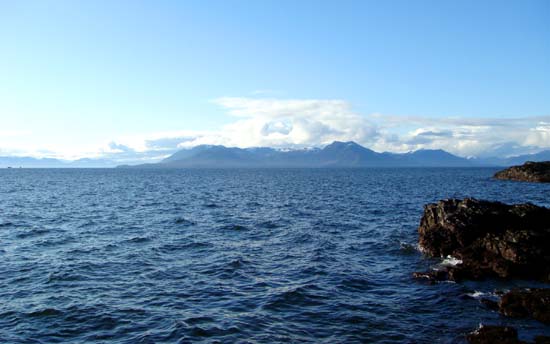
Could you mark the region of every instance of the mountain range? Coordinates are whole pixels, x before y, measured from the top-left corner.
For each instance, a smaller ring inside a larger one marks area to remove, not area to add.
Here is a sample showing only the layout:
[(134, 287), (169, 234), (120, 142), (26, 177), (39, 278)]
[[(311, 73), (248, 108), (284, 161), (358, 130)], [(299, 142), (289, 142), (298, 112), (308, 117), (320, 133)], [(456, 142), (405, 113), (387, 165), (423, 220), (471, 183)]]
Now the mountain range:
[(469, 159), (456, 156), (443, 150), (428, 150), (424, 149), (402, 154), (385, 152), (379, 153), (364, 147), (354, 142), (340, 142), (336, 141), (322, 148), (318, 148), (291, 150), (279, 150), (265, 147), (255, 148), (239, 148), (211, 145), (203, 145), (181, 150), (158, 163), (133, 166), (124, 165), (119, 167), (160, 168), (225, 168), (248, 167), (312, 167), (316, 168), (323, 167), (464, 167), (487, 166), (506, 166), (511, 163), (520, 164), (528, 160), (545, 160), (550, 158), (550, 150), (534, 155), (528, 155), (505, 159), (494, 158), (490, 159)]
[[(379, 153), (364, 147), (354, 142), (340, 142), (336, 141), (322, 148), (299, 149), (293, 150), (282, 150), (264, 147), (248, 148), (238, 148), (215, 145), (202, 145), (189, 149), (183, 149), (157, 163), (140, 164), (136, 163), (118, 166), (124, 168), (196, 168), (277, 167), (464, 167), (487, 166), (504, 166), (519, 165), (527, 161), (550, 161), (550, 150), (543, 151), (538, 153), (504, 158), (497, 157), (479, 158), (465, 158), (454, 155), (443, 150), (432, 150), (424, 149), (402, 154), (385, 152)], [(31, 157), (0, 157), (0, 167), (51, 168), (106, 168), (115, 167), (121, 163), (113, 159), (92, 159), (86, 158), (72, 161), (47, 158), (40, 159)]]

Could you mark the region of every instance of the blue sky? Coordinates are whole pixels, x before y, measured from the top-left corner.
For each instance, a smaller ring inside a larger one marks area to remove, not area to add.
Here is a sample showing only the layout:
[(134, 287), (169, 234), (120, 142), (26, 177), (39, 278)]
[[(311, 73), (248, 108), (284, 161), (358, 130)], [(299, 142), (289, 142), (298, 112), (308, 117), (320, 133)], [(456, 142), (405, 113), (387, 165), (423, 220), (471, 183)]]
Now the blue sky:
[(295, 147), (321, 145), (335, 139), (352, 139), (378, 150), (404, 151), (422, 148), (442, 148), (461, 155), (481, 155), (493, 151), (503, 154), (522, 153), (550, 148), (550, 1), (144, 1), (0, 1), (0, 155), (26, 155), (66, 157), (132, 155), (146, 159), (160, 157), (180, 148), (206, 143), (246, 146), (262, 145)]

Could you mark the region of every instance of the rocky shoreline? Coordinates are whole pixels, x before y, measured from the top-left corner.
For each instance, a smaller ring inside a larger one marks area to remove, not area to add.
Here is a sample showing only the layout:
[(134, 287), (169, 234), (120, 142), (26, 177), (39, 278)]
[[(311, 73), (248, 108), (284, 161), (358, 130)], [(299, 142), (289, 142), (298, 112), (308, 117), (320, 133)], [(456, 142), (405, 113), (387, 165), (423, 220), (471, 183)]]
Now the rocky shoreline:
[(498, 304), (499, 312), (506, 316), (515, 317), (530, 317), (550, 326), (550, 289), (536, 288), (538, 289), (529, 289), (527, 290), (515, 289), (503, 295)]
[(526, 162), (525, 164), (518, 166), (513, 166), (504, 170), (497, 172), (494, 176), (494, 178), (504, 180), (510, 180), (532, 182), (550, 183), (550, 160), (545, 162)]
[[(509, 205), (502, 203), (467, 198), (443, 200), (426, 206), (418, 229), (420, 250), (427, 256), (445, 258), (446, 263), (430, 271), (413, 273), (413, 277), (426, 279), (431, 283), (446, 280), (458, 281), (465, 280), (478, 280), (488, 278), (538, 280), (546, 283), (550, 282), (550, 209), (527, 203), (523, 204)], [(503, 294), (498, 302), (485, 299), (480, 300), (488, 307), (497, 310), (504, 316), (517, 317), (529, 317), (550, 326), (550, 289), (515, 289)], [(516, 329), (496, 326), (485, 326), (467, 336), (469, 343), (524, 343), (518, 339)], [(534, 343), (550, 343), (550, 337), (540, 335)]]
[[(480, 326), (480, 328), (469, 334), (468, 334), (466, 338), (469, 343), (474, 344), (530, 344), (527, 342), (519, 340), (517, 331), (515, 328), (506, 326)], [(535, 337), (533, 344), (550, 344), (550, 337), (542, 335)]]
[(460, 263), (448, 267), (443, 271), (431, 272), (431, 277), (438, 279), (448, 279), (456, 281), (464, 279), (479, 279), (490, 277), (532, 279), (550, 282), (550, 209), (530, 204), (509, 205), (498, 202), (483, 201), (470, 198), (462, 200), (452, 199), (426, 205), (419, 229), (419, 245), (425, 254), (434, 257), (453, 257)]

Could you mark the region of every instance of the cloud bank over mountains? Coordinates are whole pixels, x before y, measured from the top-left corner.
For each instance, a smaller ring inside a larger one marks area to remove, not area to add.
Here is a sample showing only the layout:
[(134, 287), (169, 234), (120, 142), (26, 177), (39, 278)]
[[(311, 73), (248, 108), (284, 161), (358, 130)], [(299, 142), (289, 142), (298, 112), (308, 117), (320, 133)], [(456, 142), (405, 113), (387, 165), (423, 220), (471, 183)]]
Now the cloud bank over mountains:
[[(413, 150), (423, 148), (434, 148), (443, 149), (460, 156), (474, 156), (479, 157), (494, 156), (504, 157), (516, 155), (533, 153), (550, 148), (550, 116), (507, 118), (469, 118), (450, 117), (444, 118), (408, 117), (375, 115), (371, 117), (380, 118), (381, 130), (390, 135), (384, 135), (374, 148), (383, 148), (394, 151), (407, 150)], [(402, 135), (392, 136), (391, 132), (397, 128), (407, 129)], [(390, 136), (390, 140), (385, 139)]]
[[(363, 115), (354, 111), (351, 104), (343, 100), (222, 97), (213, 101), (234, 120), (214, 131), (202, 131), (184, 130), (116, 138), (95, 150), (83, 152), (80, 157), (112, 159), (123, 163), (157, 161), (181, 149), (206, 144), (240, 148), (266, 146), (277, 148), (300, 148), (324, 146), (334, 141), (353, 141), (379, 152), (386, 151), (401, 153), (421, 149), (442, 149), (463, 157), (509, 156), (532, 153), (550, 148), (550, 116), (507, 118), (445, 117), (400, 116), (380, 114)], [(64, 152), (51, 152), (50, 156), (63, 157)]]
[(340, 100), (290, 100), (223, 97), (214, 101), (236, 119), (233, 123), (225, 126), (218, 131), (198, 136), (193, 140), (184, 142), (181, 146), (188, 147), (204, 144), (218, 144), (228, 146), (243, 147), (264, 146), (286, 148), (299, 148), (323, 145), (336, 141), (355, 141), (367, 144), (373, 144), (379, 135), (375, 125), (362, 116), (352, 111), (350, 103)]

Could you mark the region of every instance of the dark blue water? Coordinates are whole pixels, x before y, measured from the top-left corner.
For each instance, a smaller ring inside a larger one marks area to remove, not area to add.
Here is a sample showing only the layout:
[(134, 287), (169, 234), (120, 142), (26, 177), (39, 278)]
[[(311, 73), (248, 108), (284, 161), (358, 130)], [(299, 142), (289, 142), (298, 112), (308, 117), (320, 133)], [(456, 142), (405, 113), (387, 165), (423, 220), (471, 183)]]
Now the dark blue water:
[(491, 180), (494, 169), (372, 169), (310, 170), (46, 170), (0, 170), (0, 341), (8, 343), (185, 343), (189, 342), (222, 343), (375, 343), (462, 343), (464, 335), (482, 323), (516, 325), (524, 338), (548, 332), (548, 328), (534, 321), (507, 319), (487, 309), (467, 294), (535, 284), (519, 281), (508, 283), (493, 281), (429, 285), (411, 278), (411, 272), (428, 269), (434, 263), (412, 248), (417, 241), (417, 230), (423, 204), (445, 198), (470, 196), (507, 202), (527, 202), (550, 206), (550, 185)]

